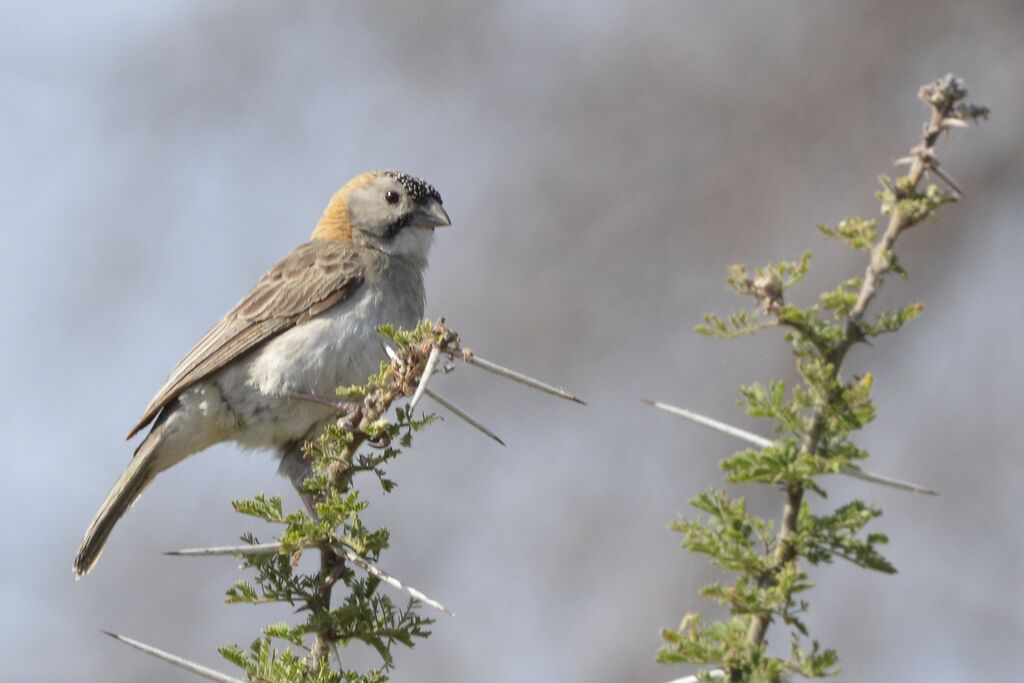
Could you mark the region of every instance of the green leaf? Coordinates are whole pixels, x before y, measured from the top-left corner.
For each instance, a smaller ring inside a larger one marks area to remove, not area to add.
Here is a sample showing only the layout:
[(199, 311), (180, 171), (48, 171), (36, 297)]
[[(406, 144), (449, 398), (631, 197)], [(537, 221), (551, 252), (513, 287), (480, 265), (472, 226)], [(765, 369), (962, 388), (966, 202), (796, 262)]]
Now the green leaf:
[(843, 219), (834, 229), (823, 225), (817, 225), (819, 230), (830, 239), (841, 239), (854, 249), (866, 251), (870, 251), (877, 240), (877, 224), (875, 220), (866, 220), (856, 216)]

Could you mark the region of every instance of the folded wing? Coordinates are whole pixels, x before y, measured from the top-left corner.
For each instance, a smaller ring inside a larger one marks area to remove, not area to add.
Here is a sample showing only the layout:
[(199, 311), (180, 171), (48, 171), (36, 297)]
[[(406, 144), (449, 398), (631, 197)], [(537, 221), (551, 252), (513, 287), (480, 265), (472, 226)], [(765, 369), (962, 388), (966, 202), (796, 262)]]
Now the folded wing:
[(356, 249), (351, 244), (330, 240), (316, 240), (297, 247), (263, 276), (241, 302), (210, 330), (199, 341), (178, 364), (129, 434), (129, 439), (149, 423), (184, 390), (218, 370), (263, 342), (329, 309), (349, 297), (363, 282), (362, 271)]

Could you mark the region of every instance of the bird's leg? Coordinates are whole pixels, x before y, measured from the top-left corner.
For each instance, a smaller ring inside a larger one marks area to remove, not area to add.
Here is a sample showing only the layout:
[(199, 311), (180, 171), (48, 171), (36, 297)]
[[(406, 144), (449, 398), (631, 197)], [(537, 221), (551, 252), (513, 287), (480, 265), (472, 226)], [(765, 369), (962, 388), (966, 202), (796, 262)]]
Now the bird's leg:
[(315, 506), (316, 501), (313, 495), (303, 492), (299, 486), (296, 486), (296, 491), (307, 510), (310, 516), (315, 522), (319, 522), (320, 519)]
[(285, 445), (279, 450), (280, 462), (278, 472), (289, 479), (304, 505), (313, 520), (320, 521), (315, 506), (316, 500), (313, 495), (304, 491), (303, 486), (305, 480), (311, 476), (311, 467), (309, 462), (305, 457), (302, 441), (294, 441)]

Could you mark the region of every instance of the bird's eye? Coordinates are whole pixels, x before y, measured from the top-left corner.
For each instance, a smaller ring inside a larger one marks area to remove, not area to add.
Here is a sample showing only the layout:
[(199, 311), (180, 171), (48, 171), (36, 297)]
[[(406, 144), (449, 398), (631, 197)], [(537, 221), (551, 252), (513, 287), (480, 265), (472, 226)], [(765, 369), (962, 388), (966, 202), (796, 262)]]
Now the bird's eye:
[(386, 201), (390, 204), (395, 204), (399, 201), (400, 197), (399, 193), (392, 190), (390, 190), (385, 193), (385, 197)]

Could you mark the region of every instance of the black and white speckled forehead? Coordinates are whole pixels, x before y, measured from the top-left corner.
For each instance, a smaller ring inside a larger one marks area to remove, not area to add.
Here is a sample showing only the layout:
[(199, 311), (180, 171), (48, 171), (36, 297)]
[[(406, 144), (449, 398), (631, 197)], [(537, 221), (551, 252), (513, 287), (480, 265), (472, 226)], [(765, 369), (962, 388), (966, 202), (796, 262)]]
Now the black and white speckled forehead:
[(421, 179), (407, 174), (392, 170), (385, 170), (380, 172), (397, 180), (406, 190), (414, 201), (421, 201), (429, 197), (443, 203), (443, 201), (439, 193), (432, 185)]

